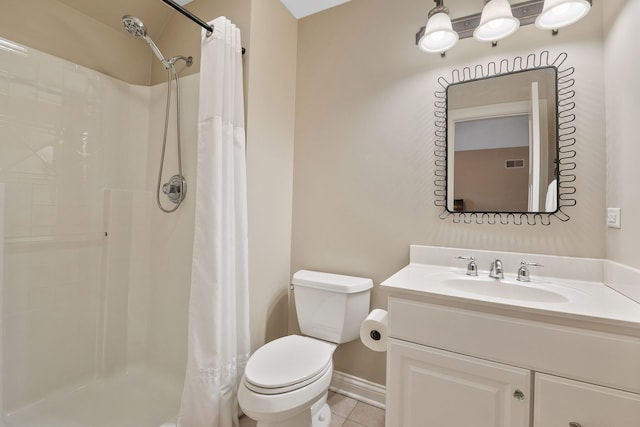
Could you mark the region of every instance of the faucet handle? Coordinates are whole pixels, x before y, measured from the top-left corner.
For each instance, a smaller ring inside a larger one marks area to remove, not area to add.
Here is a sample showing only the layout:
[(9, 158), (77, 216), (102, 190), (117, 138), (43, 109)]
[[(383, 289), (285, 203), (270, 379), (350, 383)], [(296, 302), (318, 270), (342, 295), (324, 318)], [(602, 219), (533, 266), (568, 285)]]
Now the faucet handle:
[(473, 256), (458, 256), (457, 259), (464, 260), (468, 260), (469, 262), (467, 266), (467, 270), (466, 274), (470, 276), (478, 276), (478, 270), (477, 265)]
[(530, 274), (528, 270), (528, 266), (539, 267), (543, 267), (543, 265), (539, 263), (531, 262), (529, 262), (524, 260), (519, 264), (521, 264), (518, 270), (517, 279), (519, 281), (525, 282), (529, 282), (530, 280)]
[(539, 263), (533, 262), (529, 262), (524, 260), (520, 262), (521, 266), (530, 266), (539, 267), (543, 267), (545, 266)]

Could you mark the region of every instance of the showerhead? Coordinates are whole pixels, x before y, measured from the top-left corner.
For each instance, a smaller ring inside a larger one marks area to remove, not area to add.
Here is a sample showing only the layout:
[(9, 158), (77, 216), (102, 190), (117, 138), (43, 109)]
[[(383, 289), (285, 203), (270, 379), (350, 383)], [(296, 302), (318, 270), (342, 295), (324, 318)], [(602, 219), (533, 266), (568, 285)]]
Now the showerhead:
[(140, 19), (131, 15), (124, 15), (122, 19), (123, 25), (125, 30), (135, 37), (144, 39), (149, 45), (154, 53), (160, 61), (165, 69), (175, 72), (173, 64), (168, 63), (152, 39), (148, 36), (146, 27)]
[(125, 30), (135, 37), (145, 37), (147, 34), (147, 30), (143, 22), (138, 18), (134, 16), (130, 15), (125, 15), (122, 19), (123, 25)]

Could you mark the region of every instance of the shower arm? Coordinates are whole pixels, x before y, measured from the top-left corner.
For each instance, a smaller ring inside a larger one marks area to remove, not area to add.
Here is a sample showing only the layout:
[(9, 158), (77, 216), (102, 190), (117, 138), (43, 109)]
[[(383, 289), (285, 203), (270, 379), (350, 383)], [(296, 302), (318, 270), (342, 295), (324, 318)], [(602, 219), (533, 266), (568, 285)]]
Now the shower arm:
[[(179, 4), (172, 0), (162, 0), (165, 4), (177, 11), (206, 30), (206, 37), (210, 37), (213, 33), (214, 28), (198, 17), (183, 7)], [(244, 55), (246, 51), (244, 47), (242, 47), (242, 54)]]

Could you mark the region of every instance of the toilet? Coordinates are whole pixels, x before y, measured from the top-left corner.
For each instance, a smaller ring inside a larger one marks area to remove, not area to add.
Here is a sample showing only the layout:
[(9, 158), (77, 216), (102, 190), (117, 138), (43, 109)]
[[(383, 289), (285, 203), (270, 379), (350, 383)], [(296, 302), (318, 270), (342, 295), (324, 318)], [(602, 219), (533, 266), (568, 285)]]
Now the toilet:
[(238, 390), (239, 405), (246, 415), (257, 421), (257, 427), (328, 427), (331, 420), (331, 412), (326, 402), (333, 370), (332, 355), (338, 344), (348, 342), (359, 338), (359, 327), (369, 313), (370, 291), (373, 285), (372, 279), (305, 270), (300, 270), (294, 274), (292, 281), (298, 321), (303, 335), (291, 335), (271, 341), (260, 348), (250, 357)]

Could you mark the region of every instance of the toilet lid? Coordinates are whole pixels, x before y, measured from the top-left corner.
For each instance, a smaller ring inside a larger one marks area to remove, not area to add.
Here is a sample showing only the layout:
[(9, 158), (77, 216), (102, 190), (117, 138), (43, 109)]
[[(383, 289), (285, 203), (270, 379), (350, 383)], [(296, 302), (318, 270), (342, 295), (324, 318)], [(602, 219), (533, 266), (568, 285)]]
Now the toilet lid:
[(245, 369), (245, 383), (247, 387), (259, 393), (268, 394), (282, 393), (300, 388), (316, 380), (326, 372), (332, 365), (332, 346), (328, 343), (306, 337), (295, 335), (291, 335), (273, 341), (261, 347), (250, 358)]

